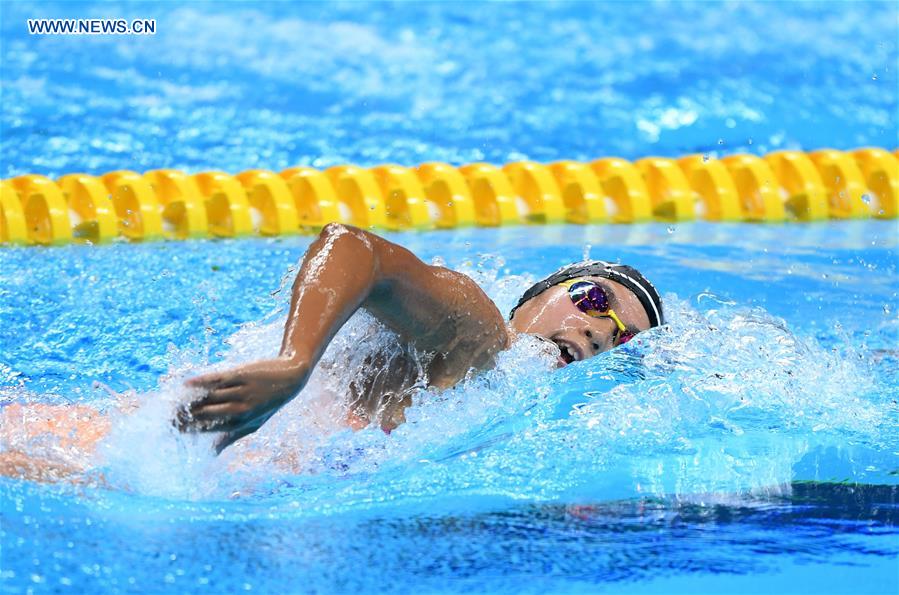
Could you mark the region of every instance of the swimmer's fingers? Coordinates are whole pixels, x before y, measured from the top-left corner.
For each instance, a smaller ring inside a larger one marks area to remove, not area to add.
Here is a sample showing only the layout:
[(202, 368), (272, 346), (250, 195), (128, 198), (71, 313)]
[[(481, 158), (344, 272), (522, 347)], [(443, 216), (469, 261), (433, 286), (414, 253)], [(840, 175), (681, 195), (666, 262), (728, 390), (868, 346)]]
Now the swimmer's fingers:
[(242, 386), (238, 385), (224, 388), (212, 389), (208, 391), (205, 395), (191, 402), (189, 406), (192, 413), (196, 409), (209, 405), (229, 403), (239, 401), (246, 389)]
[(190, 387), (210, 390), (220, 388), (225, 388), (239, 384), (241, 381), (239, 375), (232, 372), (226, 371), (224, 372), (214, 372), (195, 377), (187, 380), (185, 384)]
[(245, 425), (246, 409), (233, 403), (221, 403), (195, 407), (181, 406), (176, 415), (176, 425), (180, 431), (195, 432), (232, 431)]
[(209, 404), (191, 409), (191, 414), (195, 420), (203, 424), (225, 422), (232, 422), (238, 425), (242, 424), (248, 412), (247, 406), (239, 402), (225, 402), (223, 403)]

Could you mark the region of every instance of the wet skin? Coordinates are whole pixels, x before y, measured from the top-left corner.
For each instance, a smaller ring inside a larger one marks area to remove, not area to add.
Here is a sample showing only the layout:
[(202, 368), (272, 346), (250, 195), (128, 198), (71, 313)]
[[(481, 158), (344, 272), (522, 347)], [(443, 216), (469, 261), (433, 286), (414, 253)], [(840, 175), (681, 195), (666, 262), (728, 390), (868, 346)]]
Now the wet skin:
[[(605, 317), (598, 318), (587, 315), (576, 308), (569, 297), (567, 288), (555, 286), (534, 297), (517, 309), (510, 325), (514, 332), (535, 335), (553, 342), (560, 350), (560, 366), (589, 358), (613, 348), (617, 326), (611, 318)], [(638, 299), (631, 291), (619, 283), (599, 277), (586, 277), (601, 285), (609, 296), (611, 307), (632, 334), (651, 328), (649, 318)]]
[[(508, 347), (511, 339), (502, 316), (494, 304), (470, 277), (442, 267), (427, 265), (409, 251), (378, 236), (351, 226), (328, 224), (307, 252), (293, 287), (291, 302), (279, 357), (197, 377), (186, 383), (203, 394), (182, 411), (177, 422), (182, 430), (225, 432), (217, 448), (221, 449), (257, 429), (304, 387), (306, 382), (334, 335), (353, 313), (362, 307), (399, 336), (400, 340), (429, 357), (426, 371), (431, 387), (446, 388), (459, 382), (472, 368), (480, 370), (491, 367), (498, 352)], [(377, 402), (381, 395), (354, 395), (354, 400)], [(401, 394), (406, 386), (381, 387), (391, 394)], [(348, 420), (353, 427), (365, 423), (367, 419)]]
[[(407, 250), (367, 231), (339, 224), (329, 224), (308, 250), (295, 282), (280, 355), (276, 358), (190, 379), (187, 384), (202, 394), (180, 412), (177, 423), (183, 431), (224, 431), (218, 450), (255, 431), (302, 389), (331, 339), (355, 311), (363, 307), (420, 354), (427, 354), (426, 374), (431, 387), (444, 388), (457, 384), (470, 371), (492, 368), (496, 354), (508, 347), (518, 333), (534, 334), (559, 347), (559, 366), (612, 349), (616, 327), (612, 319), (591, 317), (577, 310), (563, 287), (552, 287), (520, 307), (509, 325), (485, 293), (469, 277), (445, 268), (425, 264)], [(402, 421), (402, 410), (412, 402), (408, 394), (409, 374), (397, 373), (395, 386), (355, 383), (360, 393), (351, 395), (353, 402), (369, 403), (368, 407), (351, 411), (346, 423), (357, 428), (375, 420), (387, 431)], [(633, 333), (650, 327), (647, 316), (635, 295), (615, 282), (599, 279), (610, 295), (612, 308)], [(390, 419), (377, 419), (377, 411), (384, 411), (384, 399), (405, 394), (398, 406), (388, 407)], [(409, 362), (395, 362), (400, 369), (408, 366)]]

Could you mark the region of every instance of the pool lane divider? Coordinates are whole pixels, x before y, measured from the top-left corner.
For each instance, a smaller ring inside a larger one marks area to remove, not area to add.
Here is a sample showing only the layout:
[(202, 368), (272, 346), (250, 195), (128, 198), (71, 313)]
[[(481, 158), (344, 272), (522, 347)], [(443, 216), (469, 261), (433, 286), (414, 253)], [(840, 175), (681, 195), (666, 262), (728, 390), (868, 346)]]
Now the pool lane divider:
[(714, 159), (696, 153), (677, 159), (649, 157), (632, 162), (610, 156), (590, 162), (561, 161), (546, 165), (524, 160), (499, 166), (480, 162), (456, 167), (443, 163), (427, 163), (414, 167), (383, 165), (367, 168), (344, 164), (323, 170), (301, 166), (277, 172), (255, 169), (233, 175), (216, 171), (191, 174), (165, 168), (144, 173), (122, 170), (98, 176), (77, 173), (65, 175), (54, 181), (42, 175), (25, 175), (0, 181), (0, 244), (53, 245), (80, 242), (100, 243), (123, 238), (130, 241), (251, 236), (276, 236), (316, 232), (329, 222), (341, 222), (375, 230), (451, 229), (469, 226), (499, 227), (519, 224), (681, 222), (694, 220), (775, 223), (874, 218), (895, 219), (899, 214), (899, 152), (875, 148), (851, 150), (781, 151), (762, 156), (740, 154)]

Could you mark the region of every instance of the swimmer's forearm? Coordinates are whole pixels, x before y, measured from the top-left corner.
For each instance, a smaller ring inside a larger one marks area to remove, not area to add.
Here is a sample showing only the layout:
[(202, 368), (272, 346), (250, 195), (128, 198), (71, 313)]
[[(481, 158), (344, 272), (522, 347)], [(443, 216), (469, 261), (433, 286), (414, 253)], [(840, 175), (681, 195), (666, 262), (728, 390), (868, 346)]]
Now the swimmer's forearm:
[(330, 341), (339, 329), (368, 297), (377, 278), (377, 261), (371, 243), (361, 230), (333, 224), (326, 226), (307, 252), (293, 286), (290, 306), (279, 356), (294, 364), (302, 364), (312, 368), (317, 363)]
[(329, 225), (309, 248), (293, 287), (290, 308), (279, 357), (272, 360), (257, 361), (233, 369), (206, 374), (186, 381), (189, 386), (202, 391), (202, 395), (180, 410), (175, 423), (181, 430), (220, 431), (227, 432), (215, 447), (220, 450), (242, 437), (256, 430), (303, 389), (308, 378), (333, 336), (370, 294), (378, 276), (378, 260), (366, 232), (338, 225)]

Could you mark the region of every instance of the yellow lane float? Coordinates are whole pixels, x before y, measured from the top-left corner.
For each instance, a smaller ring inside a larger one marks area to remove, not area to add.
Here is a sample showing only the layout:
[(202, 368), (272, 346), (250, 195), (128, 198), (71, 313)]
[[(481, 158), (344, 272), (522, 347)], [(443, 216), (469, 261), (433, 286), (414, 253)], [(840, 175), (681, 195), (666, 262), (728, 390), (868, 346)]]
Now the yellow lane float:
[(147, 172), (143, 175), (156, 194), (162, 211), (163, 225), (166, 237), (179, 239), (203, 237), (209, 234), (206, 205), (193, 177), (176, 170), (162, 169)]
[(258, 223), (254, 223), (246, 193), (242, 184), (235, 178), (223, 172), (205, 172), (194, 175), (193, 179), (206, 205), (209, 232), (214, 237), (237, 237), (251, 234), (259, 229)]
[(690, 187), (699, 199), (701, 218), (711, 221), (742, 221), (744, 217), (739, 194), (736, 186), (726, 166), (722, 161), (710, 159), (706, 156), (696, 154), (679, 159), (678, 164), (682, 169)]
[(479, 226), (499, 226), (520, 223), (521, 219), (519, 212), (519, 199), (516, 195), (506, 174), (500, 169), (492, 165), (484, 163), (477, 163), (462, 166), (459, 170), (467, 181), (475, 205), (476, 221)]
[(15, 244), (27, 244), (29, 238), (24, 209), (20, 197), (11, 183), (4, 181), (0, 183), (0, 243)]
[(634, 223), (650, 221), (653, 215), (652, 202), (645, 179), (638, 168), (633, 164), (623, 159), (617, 158), (603, 158), (592, 162), (591, 167), (603, 190), (610, 198), (615, 208), (612, 215), (612, 221), (616, 223)]
[(48, 178), (38, 175), (25, 175), (11, 179), (10, 183), (18, 194), (26, 225), (27, 240), (29, 244), (62, 244), (71, 241), (73, 232), (67, 206), (62, 189)]
[(395, 230), (454, 229), (473, 225), (494, 227), (527, 224), (574, 224), (708, 221), (773, 223), (899, 217), (899, 160), (896, 153), (878, 147), (852, 150), (780, 151), (762, 156), (735, 154), (718, 159), (696, 154), (680, 158), (648, 157), (632, 162), (611, 156), (589, 162), (561, 161), (545, 165), (527, 160), (498, 166), (481, 162), (455, 167), (438, 161), (411, 167), (389, 164), (366, 168), (345, 164), (322, 170), (301, 165), (278, 172), (256, 169), (232, 175), (215, 171), (190, 174), (168, 168), (141, 173), (123, 170), (96, 176), (75, 172), (53, 180), (41, 175), (23, 175), (0, 182), (0, 245), (58, 245), (74, 241), (99, 243), (120, 239), (136, 241), (260, 235), (275, 236), (315, 232), (332, 221), (368, 228)]
[(473, 198), (465, 178), (457, 168), (445, 163), (433, 162), (420, 165), (416, 170), (420, 181), (431, 205), (435, 206), (436, 212), (433, 216), (436, 227), (448, 229), (465, 227), (475, 225), (475, 208)]

